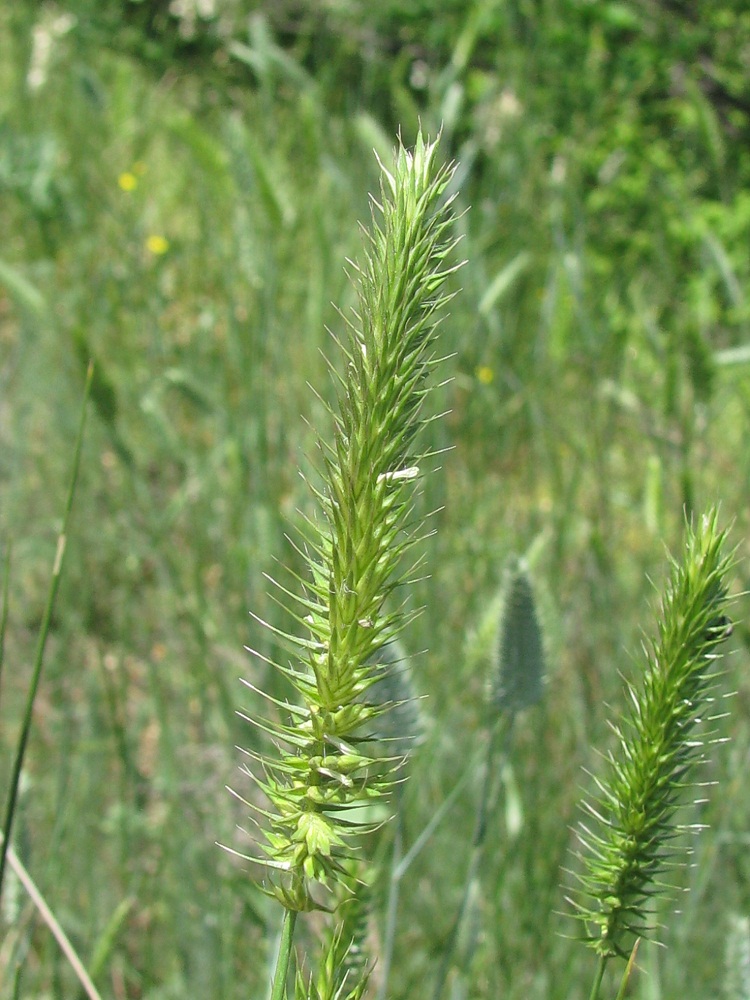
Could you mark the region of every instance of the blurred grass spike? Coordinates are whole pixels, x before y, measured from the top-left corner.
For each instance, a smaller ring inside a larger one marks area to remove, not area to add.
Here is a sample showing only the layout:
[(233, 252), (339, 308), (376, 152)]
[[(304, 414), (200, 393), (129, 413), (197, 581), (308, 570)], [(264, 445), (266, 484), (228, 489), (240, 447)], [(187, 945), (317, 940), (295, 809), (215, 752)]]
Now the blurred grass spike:
[(546, 669), (543, 637), (538, 617), (532, 583), (523, 563), (519, 561), (511, 565), (507, 570), (496, 650), (493, 698), (495, 707), (512, 714), (537, 703), (542, 699), (544, 678)]
[(732, 554), (726, 554), (726, 531), (719, 531), (717, 511), (711, 510), (701, 518), (696, 528), (689, 525), (683, 561), (675, 562), (663, 596), (656, 637), (646, 649), (646, 664), (640, 683), (627, 683), (628, 709), (624, 719), (612, 724), (617, 746), (605, 754), (606, 773), (595, 780), (598, 792), (582, 805), (588, 819), (580, 824), (583, 871), (575, 876), (579, 886), (569, 900), (585, 928), (581, 937), (601, 958), (591, 998), (596, 1000), (607, 960), (617, 956), (627, 959), (637, 938), (650, 935), (648, 908), (652, 897), (670, 887), (662, 880), (666, 870), (681, 862), (673, 839), (683, 829), (675, 821), (676, 811), (691, 785), (690, 772), (695, 765), (705, 761), (704, 742), (712, 738), (710, 708), (720, 672), (718, 647), (732, 631), (724, 611), (728, 602), (726, 576), (732, 565)]
[(394, 640), (376, 651), (373, 666), (377, 679), (368, 692), (368, 702), (388, 709), (375, 722), (375, 738), (381, 742), (385, 753), (406, 759), (424, 738), (427, 725), (419, 698), (414, 687), (411, 662), (399, 640)]

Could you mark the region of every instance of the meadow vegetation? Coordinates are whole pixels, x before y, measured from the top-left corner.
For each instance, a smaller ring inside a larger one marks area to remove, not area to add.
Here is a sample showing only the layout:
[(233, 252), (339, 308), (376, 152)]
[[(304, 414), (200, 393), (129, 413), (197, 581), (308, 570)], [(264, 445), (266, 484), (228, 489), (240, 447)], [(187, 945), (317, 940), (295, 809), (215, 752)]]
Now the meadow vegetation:
[[(14, 819), (13, 845), (105, 998), (266, 998), (279, 927), (278, 904), (259, 889), (260, 871), (216, 846), (254, 854), (245, 807), (225, 791), (253, 796), (236, 745), (268, 754), (274, 747), (242, 718), (268, 715), (263, 696), (290, 698), (275, 639), (248, 612), (286, 633), (294, 623), (268, 592), (279, 561), (304, 577), (306, 560), (290, 541), (312, 515), (317, 440), (333, 440), (335, 387), (326, 358), (340, 371), (341, 314), (358, 303), (344, 264), (360, 257), (371, 204), (396, 142), (442, 131), (438, 156), (458, 164), (449, 185), (461, 269), (445, 279), (454, 297), (437, 332), (436, 354), (451, 355), (425, 405), (422, 451), (429, 454), (416, 507), (436, 534), (417, 543), (426, 570), (408, 587), (399, 661), (408, 657), (416, 701), (395, 710), (420, 736), (409, 749), (408, 778), (375, 819), (397, 818), (367, 834), (367, 950), (377, 961), (366, 996), (428, 998), (443, 975), (445, 999), (587, 997), (595, 969), (566, 896), (578, 848), (574, 829), (619, 736), (611, 731), (644, 674), (643, 635), (654, 635), (658, 595), (686, 548), (686, 523), (716, 504), (736, 560), (729, 576), (734, 626), (717, 695), (733, 693), (698, 780), (718, 783), (685, 807), (684, 823), (706, 825), (698, 838), (679, 834), (695, 863), (673, 875), (683, 893), (648, 902), (666, 948), (642, 942), (627, 994), (640, 1000), (750, 997), (750, 800), (743, 787), (750, 762), (747, 590), (750, 393), (750, 15), (743, 0), (678, 4), (645, 0), (420, 0), (416, 3), (108, 0), (0, 0), (0, 553), (8, 611), (0, 678), (0, 790), (6, 796), (67, 493), (89, 359), (95, 363), (76, 496)], [(0, 997), (72, 998), (83, 994), (68, 962), (12, 871), (3, 884)], [(494, 742), (499, 689), (495, 659), (501, 610), (519, 564), (543, 634), (545, 678)], [(301, 918), (296, 942), (314, 969), (326, 918), (316, 911)], [(607, 968), (603, 995), (616, 996), (623, 968)]]

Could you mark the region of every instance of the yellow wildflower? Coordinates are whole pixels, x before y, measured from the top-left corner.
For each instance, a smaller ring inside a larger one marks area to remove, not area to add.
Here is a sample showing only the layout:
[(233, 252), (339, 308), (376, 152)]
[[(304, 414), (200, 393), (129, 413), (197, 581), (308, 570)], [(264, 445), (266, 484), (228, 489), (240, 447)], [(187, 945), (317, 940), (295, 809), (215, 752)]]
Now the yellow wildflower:
[(480, 383), (484, 385), (488, 385), (492, 383), (494, 379), (494, 370), (490, 367), (485, 365), (483, 366), (479, 366), (476, 370), (476, 376)]
[(128, 192), (133, 191), (137, 186), (138, 180), (134, 173), (130, 172), (122, 172), (118, 178), (118, 184), (121, 190)]
[(146, 241), (146, 249), (152, 254), (157, 256), (165, 254), (169, 249), (169, 241), (164, 237), (157, 234), (151, 234)]

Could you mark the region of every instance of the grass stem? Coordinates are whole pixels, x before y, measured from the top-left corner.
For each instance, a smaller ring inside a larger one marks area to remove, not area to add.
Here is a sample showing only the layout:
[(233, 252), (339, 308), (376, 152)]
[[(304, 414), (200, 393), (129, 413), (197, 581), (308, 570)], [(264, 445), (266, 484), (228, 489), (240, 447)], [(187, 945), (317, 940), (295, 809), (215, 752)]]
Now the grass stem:
[(600, 955), (592, 988), (590, 995), (589, 1000), (598, 1000), (606, 966), (608, 959), (608, 955)]
[[(498, 752), (498, 737), (501, 727), (501, 720), (497, 720), (490, 730), (484, 767), (482, 792), (478, 808), (472, 844), (472, 851), (464, 883), (463, 894), (442, 956), (432, 1000), (438, 1000), (442, 997), (457, 945), (459, 934), (467, 912), (472, 888), (480, 862), (487, 829), (487, 824), (492, 797), (493, 779), (500, 770), (499, 762), (495, 759)], [(500, 760), (504, 759), (507, 753), (515, 715), (511, 715), (499, 753)]]
[(9, 607), (10, 571), (11, 563), (11, 544), (9, 543), (6, 550), (4, 562), (2, 606), (0, 613), (0, 683), (2, 680), (2, 672), (4, 660), (5, 637), (6, 633)]
[(397, 875), (400, 865), (403, 860), (403, 813), (400, 808), (395, 818), (395, 824), (391, 871), (391, 876), (389, 881), (383, 947), (380, 963), (381, 978), (377, 996), (378, 1000), (386, 1000), (386, 994), (392, 961), (396, 934), (398, 906), (400, 891), (400, 879)]
[(286, 990), (297, 911), (285, 908), (279, 948), (273, 980), (270, 1000), (286, 1000)]
[(61, 530), (58, 536), (56, 551), (43, 618), (40, 629), (32, 672), (32, 676), (13, 765), (2, 831), (4, 835), (0, 847), (0, 896), (2, 891), (7, 855), (9, 849), (22, 768), (30, 732), (34, 705), (42, 670), (43, 660), (64, 559), (68, 534), (68, 530), (79, 470), (88, 401), (93, 375), (93, 364), (90, 363), (87, 371), (74, 454), (73, 464)]

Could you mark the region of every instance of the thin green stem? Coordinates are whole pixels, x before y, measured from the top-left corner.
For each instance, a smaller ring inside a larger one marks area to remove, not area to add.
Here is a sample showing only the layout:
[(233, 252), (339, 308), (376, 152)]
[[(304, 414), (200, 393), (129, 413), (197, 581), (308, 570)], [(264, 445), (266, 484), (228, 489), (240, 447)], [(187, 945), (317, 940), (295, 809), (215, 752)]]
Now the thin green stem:
[(13, 766), (2, 830), (4, 834), (0, 848), (0, 893), (1, 895), (8, 851), (11, 840), (12, 827), (17, 803), (21, 772), (31, 727), (33, 709), (42, 670), (44, 655), (65, 554), (70, 519), (79, 471), (88, 400), (93, 374), (93, 364), (89, 363), (85, 384), (70, 481), (60, 534), (58, 535), (56, 553), (43, 617), (40, 629), (32, 672), (32, 679), (28, 694)]
[(273, 980), (270, 1000), (286, 1000), (287, 981), (297, 914), (297, 910), (285, 909), (278, 955)]
[(640, 942), (637, 938), (627, 964), (616, 999), (617, 1000), (624, 1000), (627, 992), (628, 986), (636, 958)]
[(395, 940), (400, 887), (400, 880), (397, 876), (398, 869), (403, 859), (403, 812), (400, 802), (400, 807), (396, 813), (393, 849), (384, 935), (384, 941), (380, 963), (381, 980), (377, 996), (379, 1000), (385, 1000), (393, 954)]
[(4, 659), (5, 638), (7, 625), (9, 606), (10, 573), (11, 565), (11, 544), (9, 543), (6, 550), (4, 563), (3, 584), (2, 609), (0, 613), (0, 681), (2, 678), (2, 671)]
[(603, 979), (606, 966), (609, 956), (600, 954), (595, 977), (590, 995), (589, 1000), (598, 1000), (601, 986)]
[[(499, 719), (490, 729), (487, 751), (484, 767), (483, 788), (478, 808), (475, 830), (472, 843), (472, 852), (465, 880), (463, 894), (449, 936), (438, 971), (435, 988), (433, 994), (433, 1000), (439, 1000), (443, 993), (454, 955), (460, 931), (468, 908), (472, 887), (479, 865), (486, 836), (492, 793), (493, 780), (499, 769), (497, 758), (498, 737), (502, 727)], [(499, 753), (500, 761), (506, 756), (515, 717), (511, 714)]]
[(440, 824), (446, 816), (471, 776), (474, 772), (479, 756), (475, 755), (461, 777), (446, 798), (437, 809), (420, 835), (395, 868), (392, 875), (392, 881), (399, 882), (405, 876), (411, 865), (427, 845)]

